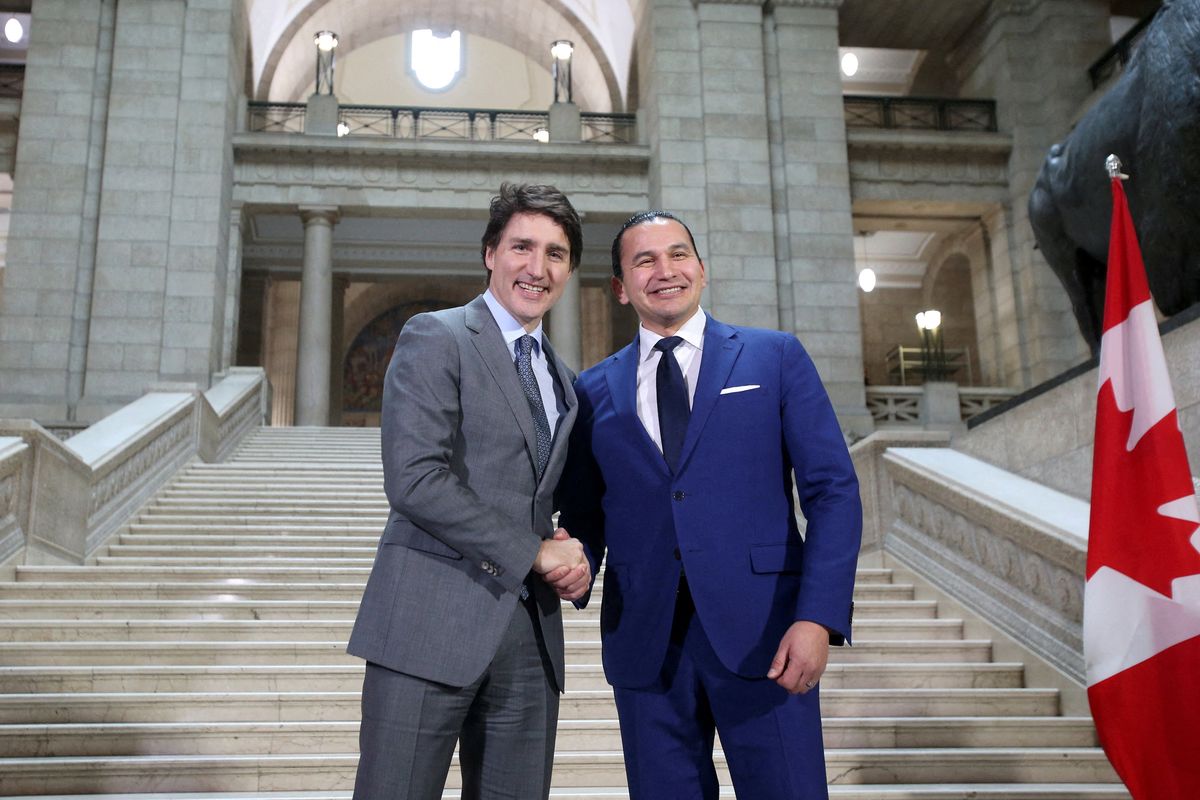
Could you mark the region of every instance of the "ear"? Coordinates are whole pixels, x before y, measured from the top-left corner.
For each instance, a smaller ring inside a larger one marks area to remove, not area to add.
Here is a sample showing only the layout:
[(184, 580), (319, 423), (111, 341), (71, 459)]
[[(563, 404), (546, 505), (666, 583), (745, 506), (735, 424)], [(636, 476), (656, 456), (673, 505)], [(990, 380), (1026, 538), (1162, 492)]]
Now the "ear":
[(620, 279), (615, 276), (611, 278), (611, 286), (614, 296), (621, 305), (629, 304), (629, 299), (624, 289), (623, 284)]
[(697, 260), (700, 266), (700, 283), (702, 289), (708, 285), (707, 280), (706, 269), (704, 263), (701, 259), (697, 258)]

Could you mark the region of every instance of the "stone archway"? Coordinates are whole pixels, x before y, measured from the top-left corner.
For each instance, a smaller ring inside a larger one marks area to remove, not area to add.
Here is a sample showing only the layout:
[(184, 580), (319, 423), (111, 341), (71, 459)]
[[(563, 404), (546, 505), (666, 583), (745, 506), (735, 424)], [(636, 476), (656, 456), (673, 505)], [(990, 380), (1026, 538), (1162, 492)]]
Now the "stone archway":
[(608, 54), (589, 26), (572, 11), (571, 4), (558, 0), (511, 0), (501, 3), (480, 3), (475, 0), (447, 0), (437, 4), (352, 2), (348, 0), (311, 0), (294, 15), (263, 55), (263, 65), (255, 84), (254, 99), (286, 101), (303, 100), (297, 95), (312, 81), (313, 33), (323, 24), (336, 20), (340, 39), (339, 50), (345, 52), (386, 37), (425, 27), (440, 29), (453, 28), (504, 43), (536, 61), (548, 60), (549, 42), (559, 38), (575, 38), (576, 50), (573, 71), (577, 100), (584, 110), (603, 112), (620, 111), (624, 106), (622, 88)]

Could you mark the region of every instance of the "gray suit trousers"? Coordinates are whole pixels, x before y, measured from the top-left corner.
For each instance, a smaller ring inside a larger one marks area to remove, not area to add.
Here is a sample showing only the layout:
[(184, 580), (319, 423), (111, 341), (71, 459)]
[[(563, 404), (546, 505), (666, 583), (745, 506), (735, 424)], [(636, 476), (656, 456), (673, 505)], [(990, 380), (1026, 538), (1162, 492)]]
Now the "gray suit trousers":
[(549, 794), (559, 700), (546, 648), (528, 605), (519, 602), (493, 661), (478, 680), (464, 687), (454, 687), (411, 676), (368, 662), (362, 697), (361, 751), (354, 795), (355, 800), (441, 800), (456, 743), (459, 747), (463, 800), (544, 800)]

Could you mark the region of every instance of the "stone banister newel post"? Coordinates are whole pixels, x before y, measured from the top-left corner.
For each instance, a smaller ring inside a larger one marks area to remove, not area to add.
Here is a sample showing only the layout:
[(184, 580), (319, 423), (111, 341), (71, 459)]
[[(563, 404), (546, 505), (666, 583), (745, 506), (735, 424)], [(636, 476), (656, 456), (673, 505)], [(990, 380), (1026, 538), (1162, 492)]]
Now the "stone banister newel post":
[(303, 267), (302, 272), (296, 385), (295, 424), (301, 426), (325, 426), (329, 424), (333, 286), (332, 265), (332, 230), (338, 219), (338, 208), (329, 206), (310, 206), (299, 209), (305, 229)]

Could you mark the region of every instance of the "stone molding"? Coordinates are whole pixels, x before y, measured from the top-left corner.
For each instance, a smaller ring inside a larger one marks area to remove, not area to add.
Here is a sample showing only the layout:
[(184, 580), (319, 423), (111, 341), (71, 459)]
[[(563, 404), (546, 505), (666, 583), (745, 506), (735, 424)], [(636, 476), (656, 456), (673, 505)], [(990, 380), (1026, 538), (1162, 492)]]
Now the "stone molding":
[(414, 207), (477, 211), (486, 207), (502, 180), (553, 183), (568, 194), (580, 213), (610, 213), (628, 215), (628, 209), (647, 206), (650, 148), (641, 145), (531, 144), (507, 142), (481, 143), (381, 140), (353, 142), (325, 137), (254, 133), (235, 135), (234, 202), (293, 211), (304, 206), (336, 206), (342, 215), (404, 213)]
[[(158, 387), (64, 443), (32, 420), (0, 420), (0, 437), (14, 437), (22, 444), (0, 446), (0, 562), (24, 551), (24, 563), (82, 564), (187, 462), (198, 455), (209, 462), (226, 458), (246, 434), (265, 418), (267, 385), (261, 368), (235, 368), (206, 393), (180, 385)], [(14, 477), (22, 469), (26, 477), (17, 482)]]
[[(1085, 678), (1082, 639), (1083, 590), (1086, 559), (1085, 535), (1059, 526), (1061, 519), (1041, 518), (1034, 509), (1013, 507), (986, 485), (968, 485), (920, 464), (895, 449), (882, 455), (882, 464), (890, 484), (892, 520), (884, 535), (884, 548), (946, 592), (1080, 684)], [(1060, 498), (1055, 507), (1070, 508), (1076, 517), (1086, 504), (1048, 489), (1043, 490)]]

